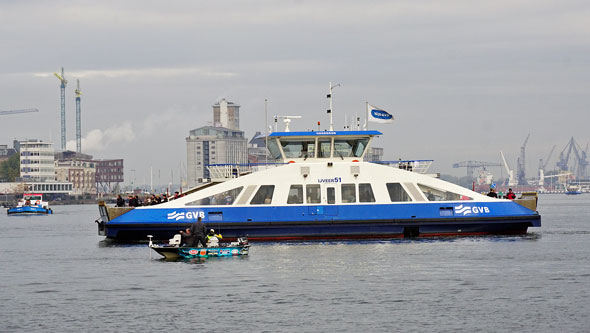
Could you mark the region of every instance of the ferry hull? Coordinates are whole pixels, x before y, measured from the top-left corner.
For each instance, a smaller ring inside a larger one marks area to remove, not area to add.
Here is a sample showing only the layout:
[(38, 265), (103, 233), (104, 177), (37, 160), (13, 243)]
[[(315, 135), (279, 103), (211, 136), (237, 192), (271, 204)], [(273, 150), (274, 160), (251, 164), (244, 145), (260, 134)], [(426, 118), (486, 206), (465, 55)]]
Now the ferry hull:
[[(540, 216), (535, 214), (530, 216), (487, 219), (472, 219), (416, 220), (364, 221), (316, 222), (303, 221), (287, 222), (252, 222), (222, 223), (208, 222), (207, 226), (216, 229), (222, 233), (225, 239), (232, 240), (245, 236), (251, 241), (291, 241), (324, 240), (371, 239), (383, 239), (429, 237), (460, 236), (493, 235), (510, 235), (525, 234), (529, 227), (540, 227)], [(148, 235), (153, 235), (154, 239), (163, 240), (170, 238), (191, 224), (150, 223), (128, 224), (107, 223), (102, 225), (104, 235), (108, 238), (124, 241), (146, 241)]]
[(36, 207), (28, 206), (25, 206), (21, 207), (8, 208), (7, 213), (9, 215), (39, 215), (52, 214), (52, 210), (50, 208)]

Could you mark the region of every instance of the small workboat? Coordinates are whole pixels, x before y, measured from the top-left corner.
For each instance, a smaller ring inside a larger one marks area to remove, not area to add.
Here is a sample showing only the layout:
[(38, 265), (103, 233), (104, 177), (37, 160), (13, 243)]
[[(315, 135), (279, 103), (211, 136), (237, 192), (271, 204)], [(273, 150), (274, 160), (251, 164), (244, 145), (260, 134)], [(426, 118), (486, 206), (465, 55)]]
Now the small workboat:
[(205, 247), (189, 247), (181, 246), (181, 234), (176, 234), (169, 242), (168, 244), (154, 244), (152, 241), (152, 235), (148, 236), (150, 239), (148, 246), (166, 259), (189, 259), (196, 258), (219, 257), (223, 257), (248, 255), (249, 248), (250, 246), (246, 237), (238, 238), (237, 241), (228, 243), (219, 243), (219, 246)]
[(19, 200), (16, 207), (8, 208), (7, 213), (9, 215), (29, 215), (48, 214), (52, 214), (52, 210), (49, 206), (48, 202), (43, 200), (42, 194), (23, 194), (23, 198)]

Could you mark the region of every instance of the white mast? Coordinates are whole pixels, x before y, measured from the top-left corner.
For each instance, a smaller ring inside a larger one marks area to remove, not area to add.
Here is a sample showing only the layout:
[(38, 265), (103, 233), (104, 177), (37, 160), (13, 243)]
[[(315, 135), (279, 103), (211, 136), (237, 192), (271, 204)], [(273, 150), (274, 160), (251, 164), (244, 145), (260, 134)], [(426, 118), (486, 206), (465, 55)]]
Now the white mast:
[(267, 105), (267, 99), (265, 99), (265, 133), (266, 131), (265, 140), (265, 163), (268, 164), (268, 137), (269, 133), (268, 126)]
[(329, 93), (327, 96), (327, 97), (329, 100), (329, 106), (330, 108), (326, 112), (330, 114), (330, 126), (329, 130), (331, 131), (335, 130), (333, 128), (333, 118), (332, 113), (333, 109), (332, 100), (332, 89), (341, 85), (339, 84), (332, 86), (332, 84), (330, 81), (329, 86)]

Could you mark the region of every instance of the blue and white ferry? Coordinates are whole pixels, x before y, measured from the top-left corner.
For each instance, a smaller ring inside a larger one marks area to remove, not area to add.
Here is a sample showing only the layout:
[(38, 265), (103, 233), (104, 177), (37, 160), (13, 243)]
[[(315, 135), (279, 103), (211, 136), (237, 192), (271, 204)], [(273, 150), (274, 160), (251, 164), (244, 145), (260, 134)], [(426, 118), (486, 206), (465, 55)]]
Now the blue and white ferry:
[(249, 173), (241, 171), (240, 166), (216, 166), (227, 171), (227, 180), (222, 182), (213, 181), (178, 199), (154, 206), (121, 208), (108, 207), (102, 203), (99, 207), (101, 216), (97, 222), (100, 235), (119, 240), (146, 240), (148, 235), (154, 235), (154, 239), (168, 239), (200, 217), (205, 224), (223, 233), (225, 239), (236, 239), (243, 236), (252, 241), (354, 239), (370, 239), (412, 237), (464, 236), (495, 234), (526, 234), (528, 227), (541, 227), (541, 217), (536, 210), (536, 196), (514, 200), (492, 198), (417, 171), (415, 162), (398, 163), (395, 167), (363, 161), (372, 139), (382, 133), (373, 130), (354, 131), (275, 132), (267, 136), (269, 151), (279, 163), (276, 167)]

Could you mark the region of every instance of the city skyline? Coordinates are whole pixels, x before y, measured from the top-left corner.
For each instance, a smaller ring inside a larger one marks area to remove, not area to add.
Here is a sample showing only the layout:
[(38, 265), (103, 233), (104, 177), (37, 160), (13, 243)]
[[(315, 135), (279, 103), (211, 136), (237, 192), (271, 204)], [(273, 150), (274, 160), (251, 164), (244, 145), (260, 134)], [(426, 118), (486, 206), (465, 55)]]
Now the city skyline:
[[(436, 2), (308, 2), (296, 1), (282, 4), (266, 1), (205, 4), (181, 1), (174, 4), (147, 4), (131, 1), (124, 4), (29, 1), (27, 3), (0, 3), (4, 39), (0, 65), (0, 87), (4, 93), (0, 110), (38, 107), (39, 113), (0, 116), (0, 144), (11, 144), (12, 140), (39, 139), (53, 142), (59, 148), (60, 82), (53, 76), (63, 65), (69, 84), (66, 90), (67, 147), (75, 151), (75, 78), (85, 87), (82, 97), (82, 151), (98, 158), (125, 158), (126, 184), (135, 172), (136, 182), (153, 170), (160, 170), (161, 175), (179, 172), (179, 164), (186, 163), (186, 138), (190, 130), (213, 123), (210, 106), (224, 98), (241, 106), (241, 127), (249, 138), (272, 122), (272, 115), (302, 115), (290, 125), (293, 130), (316, 129), (319, 120), (323, 129), (328, 127), (328, 82), (342, 84), (333, 91), (335, 129), (343, 129), (345, 118), (363, 117), (366, 101), (395, 115), (393, 124), (370, 124), (370, 128), (385, 133), (373, 145), (386, 149), (384, 159), (435, 159), (431, 171), (462, 176), (466, 170), (451, 168), (453, 163), (468, 160), (499, 162), (501, 149), (513, 170), (526, 134), (532, 133), (527, 146), (527, 176), (534, 176), (540, 158), (545, 159), (553, 145), (557, 146), (548, 167), (553, 168), (556, 158), (572, 136), (585, 148), (588, 141), (589, 67), (587, 59), (590, 5), (582, 1), (553, 2), (511, 1), (478, 4), (466, 1)], [(268, 100), (268, 117), (265, 122), (265, 100)], [(47, 26), (40, 34), (34, 27)], [(212, 18), (225, 17), (223, 24)]]

